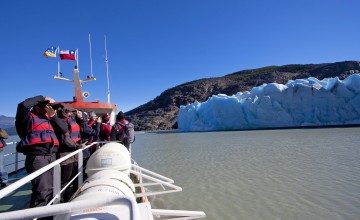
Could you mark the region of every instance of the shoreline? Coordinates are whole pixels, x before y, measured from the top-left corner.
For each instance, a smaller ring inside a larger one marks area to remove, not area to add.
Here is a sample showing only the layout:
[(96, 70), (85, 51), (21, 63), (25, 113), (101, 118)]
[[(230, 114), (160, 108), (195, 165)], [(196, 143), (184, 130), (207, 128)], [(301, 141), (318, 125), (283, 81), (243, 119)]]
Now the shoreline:
[[(350, 124), (348, 125), (324, 125), (318, 126), (320, 125), (312, 126), (301, 126), (285, 127), (281, 127), (261, 128), (254, 128), (240, 129), (220, 130), (214, 130), (194, 131), (182, 131), (178, 129), (176, 130), (168, 130), (169, 132), (172, 131), (176, 132), (177, 133), (198, 132), (212, 132), (231, 131), (245, 131), (264, 130), (283, 130), (302, 129), (318, 129), (335, 128), (339, 128), (356, 127), (360, 127), (360, 124)], [(165, 133), (167, 130), (163, 130), (165, 131), (151, 131), (154, 133)]]

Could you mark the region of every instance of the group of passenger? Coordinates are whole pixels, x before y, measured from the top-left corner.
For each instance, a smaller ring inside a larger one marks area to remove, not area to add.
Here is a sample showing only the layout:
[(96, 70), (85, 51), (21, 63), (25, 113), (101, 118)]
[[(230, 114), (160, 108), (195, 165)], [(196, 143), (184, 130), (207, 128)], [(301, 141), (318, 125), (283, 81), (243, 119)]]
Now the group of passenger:
[[(15, 123), (17, 132), (21, 140), (16, 147), (17, 151), (26, 155), (25, 166), (26, 171), (30, 174), (49, 164), (59, 158), (61, 158), (96, 141), (110, 141), (111, 132), (112, 128), (109, 115), (105, 114), (99, 117), (93, 112), (83, 112), (73, 108), (72, 106), (64, 104), (54, 104), (54, 100), (48, 97), (40, 96), (35, 96), (24, 101), (18, 104)], [(53, 169), (50, 170), (35, 178), (31, 181), (32, 185), (32, 191), (30, 207), (44, 206), (48, 204), (53, 197)], [(61, 183), (62, 187), (69, 183), (69, 181), (75, 177), (78, 172), (77, 154), (61, 163)], [(78, 182), (76, 179), (61, 196), (61, 202), (68, 202), (78, 187)], [(95, 147), (90, 147), (83, 151), (83, 167), (86, 167), (86, 163), (90, 156), (96, 149), (96, 144)], [(120, 111), (117, 118), (124, 118), (124, 113)]]

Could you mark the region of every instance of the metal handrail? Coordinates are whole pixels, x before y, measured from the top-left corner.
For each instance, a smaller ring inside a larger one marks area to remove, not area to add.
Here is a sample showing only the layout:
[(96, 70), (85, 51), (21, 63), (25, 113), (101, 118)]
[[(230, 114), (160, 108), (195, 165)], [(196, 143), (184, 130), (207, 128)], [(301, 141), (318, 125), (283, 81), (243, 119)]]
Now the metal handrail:
[(23, 210), (12, 211), (5, 213), (0, 213), (1, 220), (24, 219), (30, 219), (49, 216), (57, 215), (66, 214), (70, 212), (74, 212), (92, 208), (102, 206), (109, 204), (120, 204), (124, 203), (128, 205), (130, 213), (130, 219), (136, 220), (140, 220), (140, 215), (134, 210), (136, 205), (134, 201), (126, 197), (120, 197), (114, 198), (100, 198), (93, 200), (89, 200), (85, 202), (83, 201), (75, 201), (68, 203), (56, 204), (56, 205), (31, 208)]
[[(182, 188), (173, 184), (174, 180), (154, 172), (141, 167), (140, 166), (136, 164), (132, 164), (132, 168), (131, 173), (139, 177), (140, 179), (139, 183), (133, 185), (136, 187), (140, 187), (145, 190), (146, 188), (148, 192), (137, 193), (136, 196), (137, 198), (157, 195), (175, 192), (179, 192), (182, 191)], [(145, 187), (149, 187), (151, 186), (159, 186), (163, 189), (161, 191), (157, 190), (158, 191), (152, 191)], [(169, 188), (171, 189), (166, 189), (165, 186)], [(146, 183), (144, 179), (148, 181)]]
[(139, 166), (140, 165), (138, 165), (134, 163), (133, 165), (132, 163), (132, 168), (135, 172), (136, 171), (140, 173), (143, 172), (156, 177), (165, 181), (165, 182), (174, 183), (174, 180), (171, 179), (162, 175), (158, 174), (154, 172)]
[(100, 142), (93, 142), (92, 144), (88, 145), (81, 149), (79, 149), (49, 164), (19, 180), (11, 184), (5, 188), (1, 190), (0, 191), (0, 199), (11, 193), (13, 191), (19, 188), (24, 185), (38, 176), (51, 169), (54, 168), (54, 182), (53, 194), (55, 199), (61, 198), (60, 197), (60, 176), (61, 172), (60, 163), (75, 155), (78, 155), (78, 162), (79, 172), (81, 172), (78, 179), (80, 185), (82, 182), (83, 177), (82, 179), (83, 154), (83, 150), (87, 149), (92, 146), (97, 144)]
[[(161, 180), (154, 177), (137, 172), (133, 171), (130, 172), (136, 175), (138, 175), (151, 181), (154, 181), (151, 183), (144, 183), (134, 184), (135, 187), (139, 186), (140, 187), (145, 188), (145, 186), (155, 186), (153, 185), (161, 186), (163, 190), (161, 191), (150, 191), (142, 193), (137, 193), (136, 196), (137, 198), (151, 196), (169, 193), (182, 191), (182, 188), (173, 184)], [(164, 186), (166, 186), (170, 188), (171, 189), (166, 190)]]
[[(55, 203), (56, 204), (60, 202), (60, 196), (63, 191), (78, 177), (79, 185), (83, 184), (83, 150), (84, 150), (95, 145), (102, 144), (108, 142), (94, 142), (81, 149), (79, 149), (59, 159), (36, 171), (17, 181), (0, 191), (0, 199), (4, 197), (33, 179), (45, 172), (53, 168), (54, 168), (53, 181), (53, 198), (48, 205)], [(146, 169), (138, 166), (134, 160), (133, 161), (131, 173), (140, 177), (140, 183), (133, 185), (139, 187), (145, 188), (145, 186), (151, 186), (158, 185), (162, 187), (163, 191), (153, 191), (140, 193), (135, 196), (140, 197), (149, 196), (167, 193), (176, 192), (182, 191), (182, 188), (177, 186), (173, 184), (174, 180), (161, 175)], [(65, 187), (61, 189), (61, 168), (60, 163), (75, 155), (79, 156), (78, 157), (78, 172), (77, 176), (72, 179)], [(143, 183), (143, 178), (149, 181), (152, 181), (152, 183)], [(171, 188), (171, 190), (166, 190), (164, 186)]]

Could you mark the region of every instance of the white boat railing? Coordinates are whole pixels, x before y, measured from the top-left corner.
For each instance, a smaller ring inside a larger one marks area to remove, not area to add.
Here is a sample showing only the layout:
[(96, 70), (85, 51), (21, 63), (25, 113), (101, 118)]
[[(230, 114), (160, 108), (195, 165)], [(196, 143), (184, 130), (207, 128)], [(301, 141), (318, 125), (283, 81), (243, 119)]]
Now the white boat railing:
[(1, 190), (0, 191), (0, 199), (4, 197), (19, 188), (35, 178), (40, 175), (53, 168), (54, 168), (53, 183), (53, 195), (54, 199), (49, 203), (51, 204), (54, 200), (54, 203), (58, 203), (60, 198), (61, 186), (61, 170), (60, 163), (77, 154), (78, 156), (78, 164), (79, 170), (78, 177), (79, 184), (82, 184), (83, 176), (83, 150), (87, 149), (92, 146), (98, 144), (98, 142), (95, 142), (89, 145), (88, 145), (82, 149), (77, 150), (59, 159), (58, 159), (44, 167), (26, 176), (11, 184), (5, 188)]
[[(146, 191), (148, 192), (137, 193), (136, 196), (137, 198), (142, 197), (152, 196), (162, 194), (176, 192), (182, 191), (182, 188), (173, 184), (171, 184), (175, 181), (171, 179), (151, 171), (134, 164), (132, 164), (132, 168), (131, 173), (139, 177), (141, 179), (140, 180), (138, 184), (134, 184), (135, 187), (140, 187)], [(160, 186), (162, 190), (161, 191), (157, 190), (151, 190), (155, 187), (153, 186)]]
[[(13, 172), (18, 172), (20, 168), (21, 169), (24, 167), (19, 167), (19, 163), (26, 161), (23, 159), (24, 160), (19, 160), (19, 154), (16, 150), (15, 152), (8, 153), (3, 155), (4, 159), (9, 157), (13, 155), (15, 155), (15, 157), (14, 162), (11, 162), (7, 164), (4, 164), (4, 168), (8, 170), (10, 169), (7, 168), (13, 165), (15, 165), (15, 166), (14, 170), (10, 170), (10, 173)], [(15, 145), (19, 142), (6, 142), (7, 147), (8, 146)]]
[[(79, 187), (83, 182), (83, 150), (87, 149), (95, 145), (99, 146), (108, 142), (93, 142), (93, 143), (71, 153), (24, 177), (4, 188), (0, 192), (0, 200), (40, 175), (53, 168), (53, 199), (44, 207), (39, 207), (15, 211), (0, 213), (0, 219), (19, 219), (20, 215), (24, 219), (35, 218), (52, 215), (62, 214), (72, 210), (78, 210), (85, 207), (94, 207), (100, 204), (105, 204), (103, 200), (99, 200), (99, 204), (95, 201), (90, 202), (86, 205), (81, 206), (74, 202), (60, 204), (61, 193), (77, 178), (78, 178)], [(132, 159), (131, 173), (138, 177), (139, 183), (134, 184), (135, 187), (140, 187), (143, 191), (135, 194), (137, 198), (182, 191), (182, 188), (173, 184), (174, 180), (161, 175), (141, 167)], [(200, 211), (167, 210), (157, 209), (151, 209), (155, 219), (164, 217), (162, 216), (172, 217), (166, 219), (196, 219), (205, 217), (205, 213)], [(61, 189), (61, 168), (60, 163), (75, 155), (78, 155), (78, 174), (65, 186)], [(160, 187), (161, 189), (154, 190), (153, 187)], [(120, 198), (121, 202), (124, 198)]]

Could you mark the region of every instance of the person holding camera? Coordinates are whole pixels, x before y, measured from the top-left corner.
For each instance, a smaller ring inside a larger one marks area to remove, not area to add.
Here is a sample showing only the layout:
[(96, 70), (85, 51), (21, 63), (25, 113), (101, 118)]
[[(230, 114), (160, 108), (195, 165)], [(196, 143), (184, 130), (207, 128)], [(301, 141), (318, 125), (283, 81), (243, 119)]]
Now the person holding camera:
[[(57, 113), (58, 117), (62, 119), (66, 124), (68, 129), (66, 133), (58, 134), (58, 138), (60, 139), (60, 146), (58, 152), (58, 159), (66, 156), (74, 151), (85, 147), (86, 143), (82, 143), (81, 138), (81, 130), (79, 124), (75, 121), (75, 117), (72, 115), (78, 111), (71, 106), (63, 104), (58, 107)], [(74, 155), (61, 163), (61, 186), (62, 188), (68, 184), (78, 173), (78, 156)], [(61, 200), (63, 202), (68, 202), (73, 194), (78, 188), (78, 181), (76, 178), (67, 188), (62, 195)]]
[[(64, 133), (67, 129), (66, 125), (61, 119), (57, 117), (56, 112), (50, 104), (55, 102), (52, 98), (41, 96), (29, 98), (18, 104), (15, 124), (17, 132), (21, 140), (16, 147), (17, 151), (26, 155), (25, 168), (29, 174), (34, 172), (56, 160), (56, 155), (59, 145), (59, 141), (55, 133)], [(53, 196), (53, 169), (52, 169), (35, 178), (31, 181), (32, 185), (32, 192), (30, 204), (30, 207), (46, 206), (51, 200)]]

